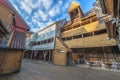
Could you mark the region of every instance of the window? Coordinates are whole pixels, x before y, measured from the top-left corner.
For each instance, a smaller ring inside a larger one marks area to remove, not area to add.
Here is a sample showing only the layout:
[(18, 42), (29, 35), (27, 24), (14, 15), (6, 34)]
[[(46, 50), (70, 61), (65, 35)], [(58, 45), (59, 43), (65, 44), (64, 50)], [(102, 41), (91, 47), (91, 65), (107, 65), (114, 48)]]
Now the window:
[(44, 42), (45, 41), (41, 41), (41, 46)]
[(43, 44), (46, 44), (48, 42), (45, 40), (44, 39)]
[(87, 33), (83, 34), (84, 37), (88, 37), (93, 35), (92, 32), (91, 33)]
[(49, 43), (53, 40), (50, 39), (48, 39), (48, 43)]
[(73, 39), (82, 38), (82, 37), (81, 33), (80, 35), (77, 35), (73, 36)]
[(63, 41), (65, 41), (65, 38), (62, 38)]
[(41, 43), (41, 41), (39, 41), (38, 44), (39, 46)]
[(101, 29), (103, 30), (95, 31), (94, 34), (97, 35), (107, 33), (106, 29)]
[(72, 37), (67, 37), (67, 40), (72, 40)]
[(54, 38), (52, 38), (51, 41), (54, 42)]

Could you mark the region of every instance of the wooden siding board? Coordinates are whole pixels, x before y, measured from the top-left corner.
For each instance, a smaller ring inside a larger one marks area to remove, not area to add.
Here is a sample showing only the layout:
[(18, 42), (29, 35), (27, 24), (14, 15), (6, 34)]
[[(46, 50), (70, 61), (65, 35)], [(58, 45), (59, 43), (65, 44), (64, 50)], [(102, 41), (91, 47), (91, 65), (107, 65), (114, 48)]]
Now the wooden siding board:
[[(61, 38), (56, 38), (55, 47), (53, 54), (53, 64), (62, 65), (66, 65), (67, 63), (67, 53), (69, 50), (69, 48), (65, 46), (65, 45), (62, 40), (59, 39)], [(64, 51), (65, 52), (60, 52), (60, 51)]]
[(1, 62), (2, 60), (2, 64), (0, 68), (0, 74), (6, 74), (14, 72), (19, 71), (20, 68), (23, 55), (23, 50), (17, 50), (11, 49), (7, 50), (7, 53), (5, 49), (0, 49), (0, 55), (3, 56), (4, 56), (4, 58), (0, 60)]
[[(66, 45), (70, 48), (78, 48), (78, 47), (82, 48), (83, 46), (83, 48), (88, 47), (94, 47), (107, 46), (115, 46), (116, 45), (116, 41), (114, 39), (108, 40), (107, 39), (107, 35), (108, 37), (107, 32), (106, 34), (102, 34), (94, 36), (92, 36), (84, 38), (75, 39), (67, 41), (64, 41)], [(74, 43), (73, 44), (73, 42), (74, 42)]]
[(61, 33), (61, 36), (62, 38), (70, 36), (77, 35), (85, 33), (92, 32), (99, 30), (104, 29), (106, 28), (104, 22), (103, 24), (99, 24), (98, 21), (93, 23), (92, 23), (88, 25), (82, 26), (78, 28), (74, 29), (64, 32)]

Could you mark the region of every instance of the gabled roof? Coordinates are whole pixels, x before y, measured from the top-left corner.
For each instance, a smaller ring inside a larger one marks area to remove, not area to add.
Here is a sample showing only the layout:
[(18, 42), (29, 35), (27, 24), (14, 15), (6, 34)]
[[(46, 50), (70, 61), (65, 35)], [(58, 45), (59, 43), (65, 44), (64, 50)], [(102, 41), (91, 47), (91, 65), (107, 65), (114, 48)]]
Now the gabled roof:
[(7, 0), (0, 0), (0, 4), (1, 3), (9, 9), (17, 14), (15, 20), (16, 18), (16, 26), (23, 27), (21, 28), (28, 29), (29, 31), (30, 28), (19, 14), (15, 9), (13, 6), (14, 5), (10, 5), (12, 4)]
[(70, 5), (69, 10), (68, 8), (68, 13), (75, 9), (76, 8), (80, 6), (81, 5), (73, 1)]

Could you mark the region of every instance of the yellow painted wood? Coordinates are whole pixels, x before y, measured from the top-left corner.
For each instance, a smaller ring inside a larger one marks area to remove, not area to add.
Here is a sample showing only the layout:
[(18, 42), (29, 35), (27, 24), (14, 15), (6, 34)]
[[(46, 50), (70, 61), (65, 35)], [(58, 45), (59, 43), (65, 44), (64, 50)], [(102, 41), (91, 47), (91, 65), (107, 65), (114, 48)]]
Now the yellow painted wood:
[(80, 6), (79, 4), (73, 1), (72, 2), (68, 10), (68, 12), (70, 12), (74, 10), (76, 8)]
[(53, 64), (62, 65), (66, 65), (67, 63), (67, 53), (69, 50), (69, 49), (60, 38), (56, 38), (55, 45), (55, 50), (53, 52)]
[(68, 31), (62, 32), (61, 35), (62, 38), (71, 36), (76, 35), (83, 34), (84, 33), (93, 32), (98, 30), (105, 29), (106, 28), (104, 22), (103, 24), (99, 24), (97, 20), (96, 22), (91, 23), (87, 25), (76, 28)]
[(104, 34), (93, 36), (82, 38), (76, 39), (65, 41), (63, 42), (70, 48), (81, 48), (92, 47), (96, 47), (109, 46), (115, 46), (116, 44), (116, 43), (115, 39), (108, 40), (107, 37), (108, 35), (106, 34), (108, 33)]

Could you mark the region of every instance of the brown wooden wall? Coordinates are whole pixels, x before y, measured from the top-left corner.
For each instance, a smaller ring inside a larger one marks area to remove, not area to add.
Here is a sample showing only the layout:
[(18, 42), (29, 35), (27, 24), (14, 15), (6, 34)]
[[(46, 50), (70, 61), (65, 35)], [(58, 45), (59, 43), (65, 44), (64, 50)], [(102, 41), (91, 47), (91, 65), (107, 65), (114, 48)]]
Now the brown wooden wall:
[(70, 36), (77, 35), (85, 33), (92, 32), (103, 29), (105, 29), (105, 24), (103, 23), (104, 24), (99, 24), (97, 20), (96, 22), (91, 23), (87, 25), (76, 28), (68, 31), (62, 32), (61, 35), (62, 38)]
[(55, 50), (53, 52), (53, 64), (62, 65), (66, 65), (67, 63), (67, 55), (68, 49), (65, 45), (60, 38), (56, 38), (55, 46)]
[(9, 21), (10, 17), (12, 17), (13, 12), (12, 12), (1, 4), (0, 5), (0, 18), (2, 21), (5, 27), (6, 26), (7, 28)]
[(14, 72), (19, 71), (20, 68), (23, 55), (23, 50), (11, 50), (13, 49), (9, 50), (5, 51), (7, 50), (0, 50), (0, 74), (5, 74)]
[(112, 46), (116, 45), (116, 41), (114, 39), (108, 40), (107, 38), (108, 36), (106, 32), (105, 34), (104, 34), (93, 36), (83, 38), (68, 40), (69, 41), (64, 41), (65, 44), (70, 48), (82, 48), (91, 47), (95, 47), (108, 46)]

